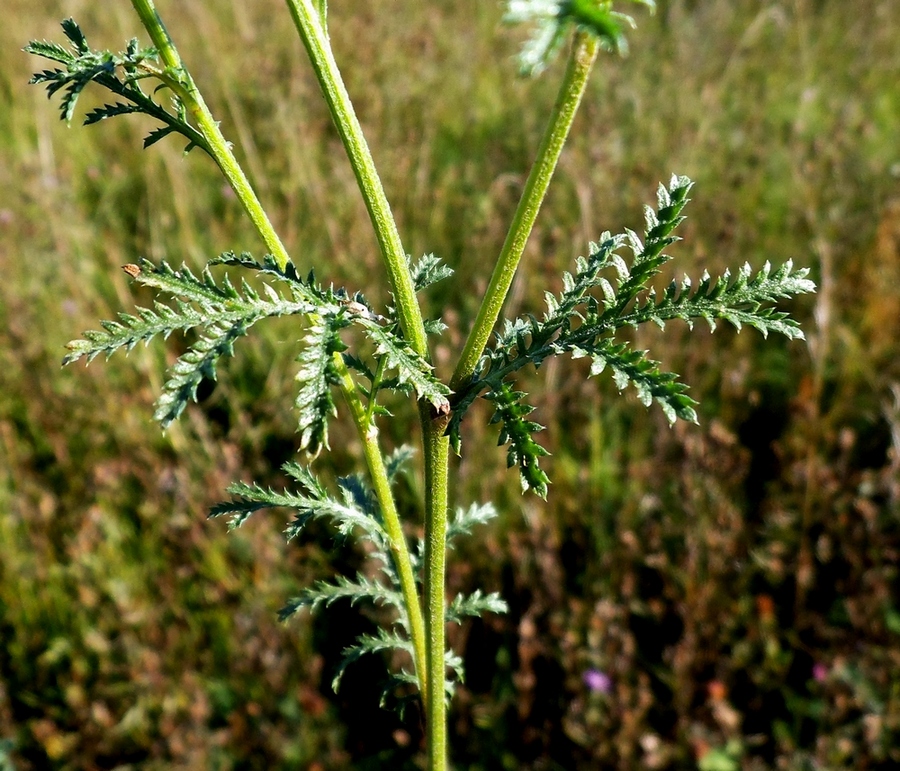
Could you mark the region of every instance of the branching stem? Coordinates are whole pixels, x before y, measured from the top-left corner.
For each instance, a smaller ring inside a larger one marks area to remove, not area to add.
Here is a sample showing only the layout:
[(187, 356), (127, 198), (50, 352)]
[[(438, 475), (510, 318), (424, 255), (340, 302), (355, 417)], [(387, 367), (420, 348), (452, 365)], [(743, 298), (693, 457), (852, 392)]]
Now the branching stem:
[[(377, 237), (392, 289), (403, 334), (416, 352), (423, 356), (428, 354), (424, 325), (405, 251), (372, 157), (331, 49), (321, 17), (311, 0), (286, 0), (296, 27), (302, 39), (350, 161)], [(425, 537), (426, 541), (424, 638), (425, 642), (424, 667), (418, 669), (421, 691), (426, 710), (430, 771), (443, 771), (446, 767), (446, 714), (444, 684), (444, 593), (448, 442), (444, 435), (446, 420), (432, 420), (431, 406), (423, 402), (420, 409), (425, 449)], [(407, 596), (407, 605), (415, 604), (415, 612), (421, 612), (417, 597), (414, 602)]]
[(546, 130), (499, 257), (494, 269), (489, 286), (452, 378), (451, 389), (455, 391), (471, 378), (498, 319), (518, 266), (582, 98), (599, 46), (597, 38), (587, 31), (578, 31), (576, 35), (563, 80)]
[[(173, 73), (179, 85), (178, 94), (195, 119), (199, 129), (209, 143), (215, 160), (232, 187), (281, 269), (285, 268), (290, 261), (288, 254), (254, 191), (180, 57), (151, 0), (132, 0), (133, 5), (167, 69)], [(377, 432), (360, 400), (357, 388), (341, 355), (335, 354), (334, 361), (345, 398), (352, 414), (362, 443), (374, 490), (382, 512), (409, 617), (416, 671), (424, 699), (427, 691), (425, 640), (425, 628), (407, 544), (391, 490), (383, 458), (377, 442)], [(405, 256), (400, 247), (404, 269), (408, 272)], [(388, 208), (388, 218), (393, 222)], [(396, 240), (399, 248), (399, 235)]]

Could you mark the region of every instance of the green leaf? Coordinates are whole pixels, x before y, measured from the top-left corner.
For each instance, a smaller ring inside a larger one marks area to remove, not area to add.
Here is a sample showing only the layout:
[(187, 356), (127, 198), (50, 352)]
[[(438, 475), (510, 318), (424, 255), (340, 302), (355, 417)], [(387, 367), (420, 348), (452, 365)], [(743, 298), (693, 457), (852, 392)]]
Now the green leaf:
[(61, 26), (65, 35), (72, 42), (75, 52), (79, 54), (87, 54), (90, 50), (85, 37), (82, 31), (72, 17), (61, 22)]
[(415, 390), (418, 398), (427, 400), (439, 411), (449, 410), (448, 396), (450, 392), (449, 388), (434, 376), (431, 365), (420, 355), (416, 353), (399, 333), (391, 328), (365, 318), (356, 319), (376, 345), (375, 355), (385, 357), (386, 368), (397, 372), (399, 385), (408, 384)]
[(347, 668), (363, 656), (391, 650), (403, 651), (412, 656), (413, 652), (411, 643), (402, 637), (398, 633), (381, 628), (375, 635), (364, 634), (358, 637), (355, 644), (344, 649), (342, 653), (342, 658), (332, 682), (332, 688), (336, 693), (339, 689), (342, 678)]
[(173, 331), (187, 329), (204, 324), (207, 320), (204, 315), (190, 306), (181, 304), (175, 309), (157, 302), (153, 309), (145, 308), (136, 308), (136, 315), (120, 313), (118, 321), (101, 321), (103, 331), (88, 331), (84, 333), (85, 339), (74, 340), (68, 343), (66, 347), (70, 352), (63, 358), (62, 365), (68, 365), (86, 356), (88, 363), (103, 352), (107, 358), (120, 348), (128, 352), (140, 341), (147, 343), (155, 336), (161, 334), (166, 339)]
[(246, 522), (257, 511), (272, 508), (282, 507), (310, 514), (319, 501), (315, 498), (311, 499), (305, 496), (285, 491), (278, 492), (255, 485), (238, 482), (229, 486), (226, 491), (233, 496), (231, 500), (214, 505), (210, 510), (210, 517), (230, 516), (229, 530), (236, 529)]
[(400, 592), (385, 587), (382, 583), (372, 580), (359, 573), (354, 580), (340, 575), (333, 581), (318, 581), (304, 591), (297, 597), (290, 600), (279, 612), (279, 620), (285, 621), (302, 609), (307, 608), (314, 612), (322, 607), (327, 607), (340, 600), (347, 600), (353, 605), (363, 602), (403, 609), (403, 598)]
[(508, 467), (518, 466), (523, 490), (532, 490), (545, 499), (550, 481), (546, 474), (539, 466), (539, 459), (550, 454), (546, 450), (535, 442), (532, 435), (537, 432), (543, 430), (543, 425), (524, 419), (534, 408), (520, 401), (526, 395), (513, 389), (504, 381), (498, 388), (488, 393), (485, 398), (493, 402), (495, 406), (495, 413), (490, 422), (501, 422), (502, 427), (498, 444), (509, 444), (507, 456)]
[(385, 459), (385, 463), (386, 471), (389, 481), (393, 482), (399, 473), (403, 472), (409, 464), (415, 455), (415, 449), (409, 445), (401, 445)]
[[(660, 296), (650, 282), (671, 258), (664, 250), (678, 239), (673, 233), (682, 221), (692, 183), (687, 177), (673, 175), (668, 186), (659, 185), (656, 209), (646, 208), (643, 238), (629, 229), (619, 235), (602, 234), (598, 243), (591, 243), (587, 257), (577, 258), (575, 273), (563, 273), (561, 293), (545, 295), (546, 311), (540, 320), (532, 315), (504, 322), (500, 332), (477, 365), (474, 376), (453, 395), (448, 433), (457, 453), (461, 442), (461, 420), (471, 404), (480, 396), (495, 402), (494, 422), (503, 421), (502, 441), (509, 441), (508, 462), (520, 466), (524, 487), (546, 493), (546, 476), (536, 463), (543, 452), (531, 437), (540, 427), (524, 418), (532, 409), (521, 403), (522, 394), (513, 391), (510, 382), (517, 371), (528, 366), (539, 367), (548, 357), (569, 354), (575, 358), (592, 357), (591, 376), (609, 369), (619, 390), (632, 384), (642, 404), (659, 403), (670, 423), (678, 418), (696, 422), (695, 403), (675, 374), (661, 371), (656, 360), (614, 339), (617, 331), (651, 321), (661, 327), (676, 317), (690, 324), (700, 317), (713, 327), (720, 318), (739, 329), (748, 324), (766, 335), (773, 331), (792, 338), (803, 338), (798, 324), (785, 312), (774, 309), (771, 303), (815, 290), (806, 270), (794, 271), (791, 261), (773, 271), (768, 263), (755, 275), (746, 263), (733, 279), (728, 271), (715, 282), (705, 272), (695, 291), (689, 278), (672, 283)], [(618, 253), (626, 247), (632, 254), (630, 262)]]
[(333, 387), (341, 383), (335, 366), (334, 354), (342, 352), (346, 347), (339, 337), (340, 330), (348, 324), (341, 316), (314, 316), (304, 339), (305, 346), (297, 359), (301, 365), (295, 379), (301, 384), (294, 404), (298, 412), (299, 448), (316, 457), (323, 446), (328, 448), (328, 420), (337, 413), (332, 393)]
[(210, 517), (233, 516), (230, 529), (240, 526), (255, 512), (267, 508), (283, 507), (295, 511), (297, 515), (287, 528), (286, 533), (289, 541), (297, 537), (311, 518), (323, 518), (332, 522), (341, 537), (346, 538), (355, 535), (373, 543), (380, 554), (389, 554), (389, 540), (381, 524), (379, 514), (369, 502), (370, 496), (363, 496), (362, 501), (349, 477), (339, 481), (345, 500), (340, 501), (330, 496), (309, 469), (293, 462), (283, 465), (284, 472), (300, 484), (303, 492), (297, 493), (285, 490), (280, 492), (240, 482), (229, 486), (228, 491), (233, 499), (218, 504), (211, 509)]
[(696, 289), (691, 292), (692, 282), (687, 276), (680, 283), (672, 282), (660, 298), (652, 288), (644, 300), (638, 303), (631, 312), (622, 316), (619, 322), (633, 326), (650, 320), (663, 328), (668, 320), (681, 319), (692, 325), (694, 320), (703, 319), (715, 330), (717, 318), (726, 320), (739, 331), (743, 325), (753, 326), (765, 336), (772, 332), (779, 333), (791, 339), (804, 339), (798, 323), (784, 313), (762, 304), (815, 291), (815, 284), (807, 278), (809, 269), (794, 271), (792, 261), (788, 261), (773, 272), (768, 262), (754, 275), (750, 265), (745, 263), (733, 281), (728, 269), (715, 281), (705, 271)]
[(411, 270), (414, 287), (416, 292), (420, 292), (438, 282), (452, 276), (454, 272), (450, 267), (443, 264), (440, 259), (433, 254), (427, 254), (422, 257), (419, 262), (412, 266)]
[(84, 124), (94, 124), (104, 119), (134, 113), (143, 113), (161, 122), (164, 127), (152, 131), (144, 141), (145, 149), (171, 133), (180, 133), (189, 140), (186, 151), (199, 146), (212, 156), (211, 149), (202, 134), (189, 123), (185, 110), (177, 102), (175, 112), (166, 109), (140, 88), (139, 81), (152, 77), (163, 83), (169, 83), (164, 78), (170, 74), (160, 71), (157, 52), (154, 48), (140, 49), (136, 40), (129, 41), (124, 52), (97, 51), (91, 49), (78, 25), (71, 18), (62, 22), (63, 31), (72, 44), (70, 52), (57, 44), (44, 41), (31, 41), (24, 51), (61, 64), (61, 68), (47, 69), (34, 74), (30, 83), (47, 85), (48, 98), (61, 91), (61, 118), (70, 123), (80, 95), (89, 84), (94, 83), (127, 101), (97, 108), (88, 113)]
[(679, 418), (693, 423), (697, 423), (696, 402), (687, 395), (687, 386), (677, 380), (677, 375), (659, 370), (659, 363), (649, 358), (646, 351), (634, 351), (626, 343), (615, 343), (611, 338), (605, 338), (589, 346), (573, 349), (574, 358), (589, 355), (593, 360), (590, 372), (592, 376), (599, 374), (608, 367), (612, 370), (614, 381), (621, 391), (629, 384), (633, 385), (642, 404), (649, 407), (654, 400), (659, 404), (670, 423)]
[(458, 594), (446, 609), (445, 617), (448, 622), (460, 623), (467, 617), (481, 618), (485, 613), (507, 614), (508, 606), (498, 593), (483, 594), (481, 590), (477, 590), (470, 595)]
[[(513, 23), (530, 23), (533, 28), (533, 33), (520, 53), (519, 61), (521, 74), (535, 76), (546, 68), (562, 46), (569, 28), (574, 26), (592, 33), (606, 50), (624, 55), (628, 49), (625, 30), (636, 25), (631, 16), (614, 10), (612, 0), (508, 0), (505, 21)], [(655, 10), (655, 4), (650, 0), (630, 0), (631, 2)]]
[(170, 371), (162, 393), (158, 400), (154, 418), (159, 421), (164, 429), (180, 416), (189, 401), (196, 401), (198, 385), (205, 378), (216, 381), (216, 362), (223, 356), (234, 356), (233, 344), (236, 339), (247, 334), (248, 329), (258, 318), (241, 318), (232, 322), (213, 323), (207, 326), (205, 332), (191, 348), (175, 362)]
[[(174, 331), (200, 328), (199, 337), (171, 368), (155, 414), (165, 428), (182, 413), (188, 402), (196, 399), (197, 387), (204, 378), (215, 379), (217, 359), (233, 353), (234, 341), (247, 333), (248, 329), (262, 317), (315, 314), (319, 308), (313, 303), (300, 299), (283, 297), (266, 285), (262, 296), (246, 283), (239, 292), (226, 277), (218, 284), (207, 267), (198, 279), (185, 265), (178, 271), (164, 262), (157, 266), (144, 259), (139, 265), (126, 265), (125, 269), (135, 280), (174, 298), (173, 307), (156, 301), (152, 309), (138, 308), (134, 314), (120, 314), (118, 321), (102, 321), (103, 330), (84, 332), (84, 338), (70, 342), (63, 364), (69, 364), (83, 357), (90, 361), (102, 352), (108, 357), (118, 349), (129, 351), (140, 341), (147, 342), (158, 334), (167, 337)], [(321, 427), (313, 419), (315, 410), (329, 409), (326, 401), (317, 401), (301, 412), (301, 433), (308, 442), (322, 441)], [(343, 313), (341, 304), (323, 304), (326, 312)], [(311, 359), (302, 361), (308, 370), (311, 366)]]
[[(131, 104), (126, 104), (119, 102), (112, 104), (106, 104), (87, 113), (84, 120), (84, 125), (90, 125), (112, 117), (116, 117), (122, 115), (138, 113), (143, 111), (137, 105)], [(171, 131), (172, 129), (167, 127), (165, 131)]]
[(496, 508), (490, 503), (484, 504), (472, 504), (468, 509), (458, 508), (448, 524), (446, 535), (447, 546), (452, 548), (452, 542), (461, 535), (467, 535), (471, 533), (473, 527), (487, 523), (498, 516)]
[(426, 319), (423, 321), (426, 334), (430, 336), (440, 336), (448, 327), (439, 319)]

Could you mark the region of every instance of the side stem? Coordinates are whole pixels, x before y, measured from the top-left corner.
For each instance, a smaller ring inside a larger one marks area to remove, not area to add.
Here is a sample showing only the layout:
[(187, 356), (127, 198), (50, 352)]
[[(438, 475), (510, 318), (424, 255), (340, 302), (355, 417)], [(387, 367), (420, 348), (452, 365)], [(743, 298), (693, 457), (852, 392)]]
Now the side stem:
[(426, 334), (405, 251), (371, 154), (333, 54), (321, 17), (312, 0), (286, 0), (290, 12), (310, 59), (337, 129), (349, 158), (377, 237), (395, 301), (403, 334), (418, 354), (427, 356)]
[(213, 117), (193, 79), (185, 67), (176, 48), (151, 0), (132, 0), (132, 4), (158, 52), (166, 69), (171, 71), (179, 86), (178, 95), (196, 122), (198, 128), (209, 143), (214, 159), (231, 186), (279, 267), (283, 270), (290, 261), (287, 251), (222, 133), (217, 122)]
[(491, 280), (451, 381), (451, 389), (455, 391), (471, 378), (499, 316), (568, 135), (585, 90), (587, 81), (599, 49), (599, 41), (590, 33), (580, 30), (576, 35), (564, 77), (548, 124), (504, 244), (492, 275)]
[[(270, 251), (283, 270), (291, 260), (266, 213), (186, 68), (151, 0), (132, 0), (132, 4), (156, 47), (166, 68), (173, 71), (179, 85), (179, 95), (196, 120), (199, 129), (209, 143), (214, 159), (231, 185)], [(427, 674), (425, 646), (425, 627), (407, 544), (391, 490), (382, 454), (378, 446), (377, 435), (360, 400), (356, 386), (341, 356), (335, 355), (334, 362), (345, 398), (353, 416), (364, 451), (375, 493), (383, 514), (409, 618), (416, 672), (424, 699), (427, 692)]]
[(342, 389), (362, 443), (374, 491), (379, 504), (391, 544), (392, 556), (399, 575), (402, 593), (408, 616), (413, 648), (415, 669), (423, 702), (427, 703), (429, 684), (426, 643), (426, 629), (407, 543), (390, 486), (390, 482), (378, 442), (378, 431), (359, 398), (358, 390), (340, 354), (335, 354), (335, 361), (342, 383)]

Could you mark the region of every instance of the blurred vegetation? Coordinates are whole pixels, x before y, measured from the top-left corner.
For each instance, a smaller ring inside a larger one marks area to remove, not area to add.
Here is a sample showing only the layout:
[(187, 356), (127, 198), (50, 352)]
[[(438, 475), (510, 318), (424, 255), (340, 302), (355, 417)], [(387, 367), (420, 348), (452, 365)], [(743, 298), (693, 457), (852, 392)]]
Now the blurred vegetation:
[[(611, 382), (567, 376), (580, 362), (549, 365), (536, 384), (554, 483), (548, 505), (522, 496), (491, 431), (469, 418), (456, 501), (494, 500), (503, 511), (499, 524), (451, 554), (451, 585), (503, 591), (512, 614), (451, 632), (469, 667), (451, 719), (458, 769), (891, 769), (900, 766), (900, 93), (900, 5), (894, 2), (666, 0), (634, 37), (631, 58), (601, 62), (511, 299), (514, 310), (540, 308), (542, 290), (605, 228), (637, 227), (657, 181), (676, 171), (697, 181), (674, 267), (694, 274), (745, 259), (756, 267), (768, 258), (813, 266), (821, 292), (791, 308), (807, 329), (808, 345), (764, 342), (754, 333), (640, 333), (701, 401), (701, 425), (668, 429), (660, 412), (616, 396)], [(422, 739), (418, 720), (376, 710), (378, 660), (351, 669), (339, 696), (328, 688), (337, 651), (370, 622), (351, 609), (281, 627), (275, 611), (296, 588), (361, 557), (330, 548), (328, 538), (285, 546), (277, 514), (229, 535), (204, 512), (236, 478), (278, 482), (275, 469), (292, 454), (294, 423), (289, 411), (295, 331), (274, 323), (241, 352), (179, 424), (162, 437), (150, 417), (163, 366), (179, 343), (136, 350), (127, 358), (59, 371), (63, 343), (135, 302), (120, 266), (140, 255), (190, 264), (229, 248), (262, 251), (211, 164), (172, 141), (140, 153), (141, 126), (121, 120), (90, 129), (66, 128), (40, 90), (24, 85), (38, 65), (19, 50), (31, 38), (59, 38), (57, 21), (74, 14), (96, 46), (118, 48), (139, 29), (128, 4), (7, 0), (0, 35), (0, 737), (0, 769), (325, 769), (414, 767)], [(331, 0), (330, 19), (335, 46), (411, 254), (435, 251), (458, 271), (432, 305), (448, 324), (447, 345), (458, 345), (503, 237), (555, 88), (552, 75), (531, 83), (514, 78), (517, 33), (499, 26), (499, 5)], [(355, 183), (280, 2), (159, 3), (171, 30), (261, 191), (297, 262), (352, 288), (367, 287), (380, 267)], [(336, 427), (326, 473), (343, 474), (359, 465), (350, 430)], [(387, 444), (405, 442), (413, 425), (398, 421), (387, 426)], [(449, 346), (436, 352), (446, 371)]]

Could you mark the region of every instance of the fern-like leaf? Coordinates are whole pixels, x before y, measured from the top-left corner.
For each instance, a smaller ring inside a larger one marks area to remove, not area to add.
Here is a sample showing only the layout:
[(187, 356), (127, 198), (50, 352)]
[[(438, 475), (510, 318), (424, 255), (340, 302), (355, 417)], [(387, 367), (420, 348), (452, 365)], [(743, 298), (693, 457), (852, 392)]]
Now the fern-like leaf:
[[(379, 379), (377, 388), (390, 388), (403, 391), (413, 389), (419, 398), (427, 400), (439, 411), (448, 410), (449, 389), (434, 376), (431, 365), (411, 348), (399, 332), (396, 324), (375, 313), (360, 294), (351, 295), (343, 290), (327, 291), (315, 286), (312, 274), (305, 282), (300, 278), (292, 264), (282, 271), (270, 257), (260, 264), (246, 254), (225, 253), (214, 262), (231, 265), (238, 264), (279, 278), (291, 284), (300, 295), (319, 305), (321, 314), (343, 313), (348, 321), (358, 325), (375, 345), (375, 357), (383, 360), (382, 369), (396, 372), (396, 379)], [(416, 268), (420, 288), (450, 275), (432, 255), (427, 255)], [(364, 361), (352, 356), (344, 356), (345, 364), (362, 373), (371, 383), (376, 381), (375, 373)], [(432, 332), (440, 331), (440, 327), (432, 327)]]
[[(320, 312), (334, 314), (339, 312), (341, 304), (349, 303), (346, 292), (341, 289), (337, 292), (324, 289), (316, 283), (315, 276), (311, 270), (305, 279), (298, 272), (295, 265), (289, 262), (284, 268), (280, 267), (272, 255), (265, 255), (262, 261), (257, 261), (251, 254), (244, 252), (239, 255), (229, 251), (222, 254), (210, 261), (210, 265), (237, 266), (258, 272), (266, 277), (273, 277), (287, 284), (295, 297), (304, 299), (315, 305)], [(359, 295), (354, 295), (354, 301), (360, 302)]]
[(477, 590), (470, 595), (458, 594), (447, 607), (445, 617), (448, 622), (460, 623), (467, 617), (481, 617), (486, 613), (507, 614), (508, 606), (498, 593), (483, 594), (481, 590)]
[(505, 382), (501, 382), (497, 388), (489, 392), (485, 397), (494, 403), (495, 412), (490, 422), (503, 424), (498, 444), (508, 443), (507, 463), (509, 467), (518, 465), (523, 490), (532, 490), (545, 499), (550, 479), (539, 465), (539, 459), (549, 455), (548, 451), (534, 441), (533, 434), (544, 429), (541, 425), (525, 418), (535, 409), (521, 401), (525, 394), (514, 390)]
[(391, 607), (398, 611), (403, 608), (402, 593), (387, 587), (383, 583), (370, 579), (358, 573), (354, 580), (340, 575), (333, 581), (318, 581), (304, 591), (297, 597), (290, 600), (279, 612), (279, 620), (285, 621), (305, 607), (314, 612), (322, 607), (327, 607), (340, 600), (347, 600), (353, 605), (362, 602)]
[[(764, 336), (773, 331), (791, 338), (803, 337), (797, 323), (769, 304), (816, 289), (804, 270), (795, 271), (790, 262), (773, 271), (768, 263), (756, 274), (745, 264), (734, 279), (728, 271), (715, 282), (706, 272), (694, 291), (690, 279), (672, 283), (660, 295), (648, 284), (671, 258), (664, 250), (678, 239), (672, 233), (684, 219), (682, 214), (692, 183), (687, 177), (672, 176), (668, 186), (659, 185), (656, 209), (646, 208), (643, 238), (629, 230), (615, 237), (605, 232), (597, 244), (591, 244), (588, 257), (577, 259), (575, 274), (563, 274), (563, 289), (558, 295), (546, 294), (547, 309), (541, 319), (531, 316), (505, 322), (494, 343), (482, 357), (471, 380), (453, 395), (453, 413), (447, 430), (458, 453), (462, 415), (479, 395), (496, 403), (493, 421), (504, 423), (500, 441), (510, 441), (508, 461), (519, 465), (524, 487), (546, 492), (545, 476), (536, 463), (542, 453), (532, 436), (540, 427), (525, 418), (532, 409), (521, 403), (521, 395), (511, 389), (510, 380), (517, 371), (529, 365), (539, 367), (548, 357), (564, 354), (592, 357), (591, 376), (608, 369), (620, 390), (631, 383), (643, 404), (659, 403), (670, 422), (679, 418), (696, 422), (695, 402), (687, 395), (687, 389), (674, 374), (661, 371), (657, 362), (613, 337), (617, 331), (650, 321), (662, 327), (669, 319), (682, 319), (690, 325), (697, 319), (705, 319), (713, 329), (720, 318), (739, 329), (745, 325), (756, 327)], [(633, 253), (630, 262), (618, 253), (626, 246)]]
[(210, 517), (229, 516), (229, 530), (236, 529), (246, 522), (257, 511), (273, 508), (287, 508), (309, 515), (316, 509), (321, 500), (286, 491), (278, 492), (255, 485), (238, 482), (229, 486), (226, 491), (233, 496), (231, 500), (217, 504), (210, 509)]
[(148, 342), (158, 334), (166, 338), (174, 331), (188, 329), (201, 325), (206, 321), (204, 315), (190, 306), (182, 304), (176, 309), (157, 302), (153, 309), (145, 308), (136, 308), (136, 315), (120, 313), (118, 321), (101, 321), (102, 331), (84, 331), (85, 338), (71, 341), (66, 346), (69, 352), (63, 359), (62, 364), (67, 365), (85, 357), (89, 362), (102, 353), (108, 357), (118, 350), (123, 349), (127, 352), (133, 349), (138, 342)]
[(458, 508), (448, 524), (446, 535), (446, 540), (448, 547), (452, 547), (453, 541), (460, 536), (470, 534), (473, 528), (479, 525), (485, 524), (497, 517), (498, 513), (492, 503), (485, 504), (472, 504), (468, 509)]
[(411, 266), (411, 270), (414, 287), (416, 292), (420, 292), (436, 283), (453, 275), (454, 271), (448, 266), (442, 263), (440, 259), (433, 254), (426, 254), (418, 262)]
[(298, 358), (301, 365), (295, 378), (300, 385), (295, 402), (298, 414), (300, 440), (299, 449), (304, 450), (315, 457), (323, 446), (328, 447), (328, 420), (338, 412), (332, 395), (333, 387), (339, 385), (340, 381), (334, 362), (334, 355), (343, 351), (346, 347), (340, 338), (340, 330), (348, 324), (341, 316), (315, 316), (311, 323), (304, 340), (305, 346)]
[(770, 332), (780, 333), (791, 339), (803, 339), (803, 334), (797, 322), (786, 313), (777, 311), (771, 307), (763, 308), (761, 304), (815, 291), (815, 284), (807, 278), (809, 269), (794, 270), (790, 260), (773, 272), (768, 261), (755, 276), (750, 266), (745, 263), (733, 281), (728, 269), (715, 281), (704, 271), (695, 291), (691, 291), (692, 281), (686, 277), (679, 283), (672, 282), (660, 298), (652, 289), (648, 294), (647, 299), (620, 320), (633, 326), (650, 320), (661, 327), (670, 319), (681, 319), (692, 325), (695, 319), (704, 319), (714, 331), (717, 319), (725, 319), (739, 331), (743, 325), (753, 326), (765, 336)]
[(198, 387), (203, 379), (216, 380), (216, 362), (223, 356), (234, 356), (234, 340), (247, 334), (247, 330), (259, 318), (249, 317), (229, 322), (211, 324), (185, 354), (178, 359), (169, 371), (169, 377), (158, 400), (154, 418), (159, 421), (164, 429), (180, 416), (189, 401), (196, 401)]
[(434, 376), (431, 365), (411, 348), (407, 342), (393, 329), (368, 319), (359, 319), (359, 322), (376, 346), (375, 356), (384, 357), (387, 370), (396, 370), (399, 385), (411, 385), (419, 398), (429, 401), (437, 411), (449, 410), (449, 388)]
[[(257, 511), (267, 508), (280, 507), (295, 511), (295, 517), (286, 530), (289, 539), (295, 538), (311, 519), (321, 517), (331, 521), (340, 536), (346, 538), (352, 535), (370, 542), (368, 558), (379, 565), (376, 571), (318, 581), (287, 602), (278, 614), (284, 622), (305, 608), (314, 611), (340, 601), (348, 601), (353, 605), (363, 603), (385, 609), (393, 616), (373, 635), (362, 635), (344, 651), (332, 685), (337, 689), (348, 666), (366, 654), (394, 650), (403, 652), (411, 658), (410, 624), (403, 598), (399, 574), (393, 561), (389, 538), (383, 528), (376, 499), (362, 475), (355, 475), (337, 480), (341, 491), (340, 499), (332, 497), (308, 467), (289, 462), (283, 466), (284, 472), (300, 486), (298, 491), (276, 491), (251, 484), (238, 483), (228, 487), (233, 499), (212, 507), (210, 516), (231, 516), (229, 529), (238, 527)], [(496, 593), (475, 592), (457, 596), (446, 610), (446, 620), (458, 623), (468, 617), (479, 616), (486, 612), (505, 613), (508, 607)], [(456, 511), (448, 530), (448, 541), (495, 517), (497, 512), (492, 505), (476, 506)], [(444, 686), (448, 699), (452, 694), (456, 683), (463, 681), (463, 660), (449, 649), (444, 656), (448, 672)], [(411, 448), (401, 447), (387, 459), (388, 474), (392, 480), (412, 457)], [(415, 672), (401, 671), (392, 676), (383, 694), (383, 699), (399, 685), (421, 686)]]
[[(587, 31), (597, 37), (602, 47), (614, 53), (627, 54), (628, 46), (624, 31), (635, 26), (634, 20), (631, 16), (614, 10), (612, 0), (508, 0), (505, 21), (513, 23), (525, 22), (532, 25), (533, 33), (521, 51), (519, 58), (520, 70), (523, 74), (533, 76), (543, 71), (561, 48), (570, 27), (574, 26)], [(654, 10), (653, 0), (629, 0)]]
[(670, 423), (680, 419), (696, 423), (697, 417), (695, 410), (696, 402), (687, 395), (687, 386), (680, 382), (674, 373), (660, 371), (659, 363), (647, 357), (646, 352), (633, 350), (626, 343), (617, 343), (609, 338), (603, 338), (589, 347), (572, 349), (573, 357), (591, 356), (593, 360), (590, 370), (590, 376), (598, 375), (608, 367), (612, 372), (614, 381), (619, 390), (623, 390), (629, 384), (633, 385), (642, 404), (649, 407), (654, 400), (659, 404)]
[[(175, 298), (172, 307), (157, 302), (152, 309), (138, 308), (135, 314), (120, 314), (118, 321), (102, 322), (103, 330), (84, 332), (84, 338), (70, 342), (63, 364), (69, 364), (83, 357), (90, 361), (101, 353), (107, 356), (120, 349), (129, 351), (140, 341), (147, 342), (158, 334), (167, 337), (174, 331), (200, 328), (198, 339), (174, 364), (157, 405), (155, 416), (166, 427), (181, 414), (190, 400), (195, 400), (198, 386), (204, 378), (216, 379), (216, 361), (221, 357), (233, 354), (234, 341), (245, 334), (252, 325), (263, 317), (341, 312), (340, 304), (324, 302), (322, 306), (296, 297), (286, 299), (266, 285), (264, 296), (245, 283), (239, 293), (227, 276), (218, 284), (207, 267), (198, 278), (186, 267), (176, 270), (164, 262), (157, 266), (144, 259), (140, 264), (125, 266), (126, 271), (137, 281)], [(327, 412), (328, 404), (320, 401), (301, 415), (312, 426), (311, 414), (316, 405)], [(315, 431), (311, 429), (308, 438), (316, 438)]]
[(385, 459), (385, 465), (388, 478), (392, 483), (400, 473), (404, 471), (411, 461), (415, 454), (414, 448), (409, 445), (401, 445)]
[(189, 140), (185, 152), (197, 146), (212, 155), (211, 149), (203, 136), (187, 119), (186, 113), (177, 97), (174, 112), (167, 110), (141, 89), (140, 81), (149, 77), (154, 78), (171, 87), (178, 87), (178, 73), (164, 70), (159, 65), (157, 50), (150, 48), (140, 48), (135, 38), (128, 43), (124, 52), (97, 51), (90, 48), (80, 27), (71, 18), (62, 22), (63, 31), (71, 43), (71, 51), (58, 44), (45, 41), (33, 41), (23, 49), (29, 53), (54, 61), (63, 66), (34, 73), (30, 83), (46, 85), (49, 97), (62, 92), (60, 112), (63, 120), (70, 123), (80, 96), (89, 83), (95, 83), (126, 101), (105, 105), (90, 111), (85, 119), (85, 125), (97, 123), (104, 119), (132, 113), (143, 113), (161, 122), (163, 127), (155, 130), (145, 139), (144, 146), (148, 147), (163, 137), (176, 132)]
[(343, 650), (342, 657), (332, 682), (332, 689), (337, 692), (346, 669), (364, 655), (396, 650), (404, 652), (411, 657), (413, 654), (412, 644), (396, 632), (380, 628), (375, 635), (364, 634), (359, 636), (354, 645), (349, 646)]
[(119, 102), (111, 104), (106, 104), (87, 113), (84, 120), (84, 125), (91, 125), (110, 118), (115, 117), (142, 112), (139, 106), (132, 104), (126, 104)]
[(377, 548), (387, 553), (389, 540), (381, 524), (377, 510), (369, 507), (368, 500), (363, 500), (363, 506), (359, 506), (359, 497), (347, 480), (340, 480), (343, 500), (337, 500), (330, 495), (309, 470), (295, 463), (288, 463), (283, 466), (285, 473), (300, 484), (301, 492), (282, 491), (278, 492), (255, 485), (241, 482), (233, 484), (226, 489), (233, 499), (215, 505), (210, 511), (210, 517), (228, 516), (232, 517), (230, 529), (240, 526), (255, 512), (269, 508), (287, 508), (296, 512), (295, 519), (287, 526), (286, 533), (289, 540), (297, 538), (311, 518), (323, 518), (331, 521), (340, 536), (347, 539), (354, 533), (372, 542)]

